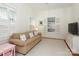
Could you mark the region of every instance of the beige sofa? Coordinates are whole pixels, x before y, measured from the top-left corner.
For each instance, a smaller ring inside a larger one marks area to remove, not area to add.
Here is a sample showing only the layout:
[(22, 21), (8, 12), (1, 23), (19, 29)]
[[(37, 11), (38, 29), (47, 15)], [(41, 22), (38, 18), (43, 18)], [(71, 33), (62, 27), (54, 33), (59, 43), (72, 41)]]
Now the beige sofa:
[(26, 33), (17, 33), (13, 34), (9, 40), (9, 42), (16, 45), (16, 52), (18, 52), (24, 54), (24, 55), (34, 47), (37, 43), (41, 41), (41, 33), (39, 33), (36, 35), (33, 36), (35, 37), (30, 38), (24, 42), (20, 40), (19, 35), (22, 34), (28, 35), (29, 32), (24, 32)]

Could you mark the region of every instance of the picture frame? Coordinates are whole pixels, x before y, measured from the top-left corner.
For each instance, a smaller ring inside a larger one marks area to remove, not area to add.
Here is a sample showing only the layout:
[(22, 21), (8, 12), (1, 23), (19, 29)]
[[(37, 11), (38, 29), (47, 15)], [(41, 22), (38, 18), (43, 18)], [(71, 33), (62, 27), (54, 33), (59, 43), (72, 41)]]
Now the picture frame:
[(55, 17), (48, 17), (47, 20), (47, 31), (50, 32), (55, 32), (55, 26), (54, 28), (55, 22)]
[(41, 25), (43, 25), (43, 22), (41, 21), (38, 23)]

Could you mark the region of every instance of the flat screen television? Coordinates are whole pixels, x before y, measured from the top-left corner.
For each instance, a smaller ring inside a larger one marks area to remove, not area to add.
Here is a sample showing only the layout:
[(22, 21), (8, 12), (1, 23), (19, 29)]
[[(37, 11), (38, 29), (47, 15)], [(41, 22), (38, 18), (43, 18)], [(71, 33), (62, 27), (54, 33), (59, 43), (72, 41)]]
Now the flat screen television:
[(69, 23), (68, 26), (68, 32), (74, 35), (78, 35), (78, 22), (73, 22), (75, 23)]

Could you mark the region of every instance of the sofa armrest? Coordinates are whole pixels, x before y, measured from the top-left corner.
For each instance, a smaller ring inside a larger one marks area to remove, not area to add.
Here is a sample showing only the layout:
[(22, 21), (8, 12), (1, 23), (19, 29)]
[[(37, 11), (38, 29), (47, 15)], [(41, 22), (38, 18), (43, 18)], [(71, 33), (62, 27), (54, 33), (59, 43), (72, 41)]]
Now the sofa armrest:
[(9, 42), (18, 46), (24, 46), (25, 43), (22, 41), (18, 39), (10, 39)]

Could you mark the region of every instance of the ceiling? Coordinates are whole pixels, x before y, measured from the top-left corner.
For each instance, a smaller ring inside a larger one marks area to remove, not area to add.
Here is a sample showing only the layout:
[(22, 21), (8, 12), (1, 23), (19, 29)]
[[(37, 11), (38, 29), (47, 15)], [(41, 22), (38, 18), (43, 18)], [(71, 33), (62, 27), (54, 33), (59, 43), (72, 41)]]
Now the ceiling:
[(32, 8), (32, 10), (37, 10), (38, 11), (43, 10), (54, 9), (58, 8), (69, 7), (73, 5), (73, 3), (27, 3), (28, 6)]

